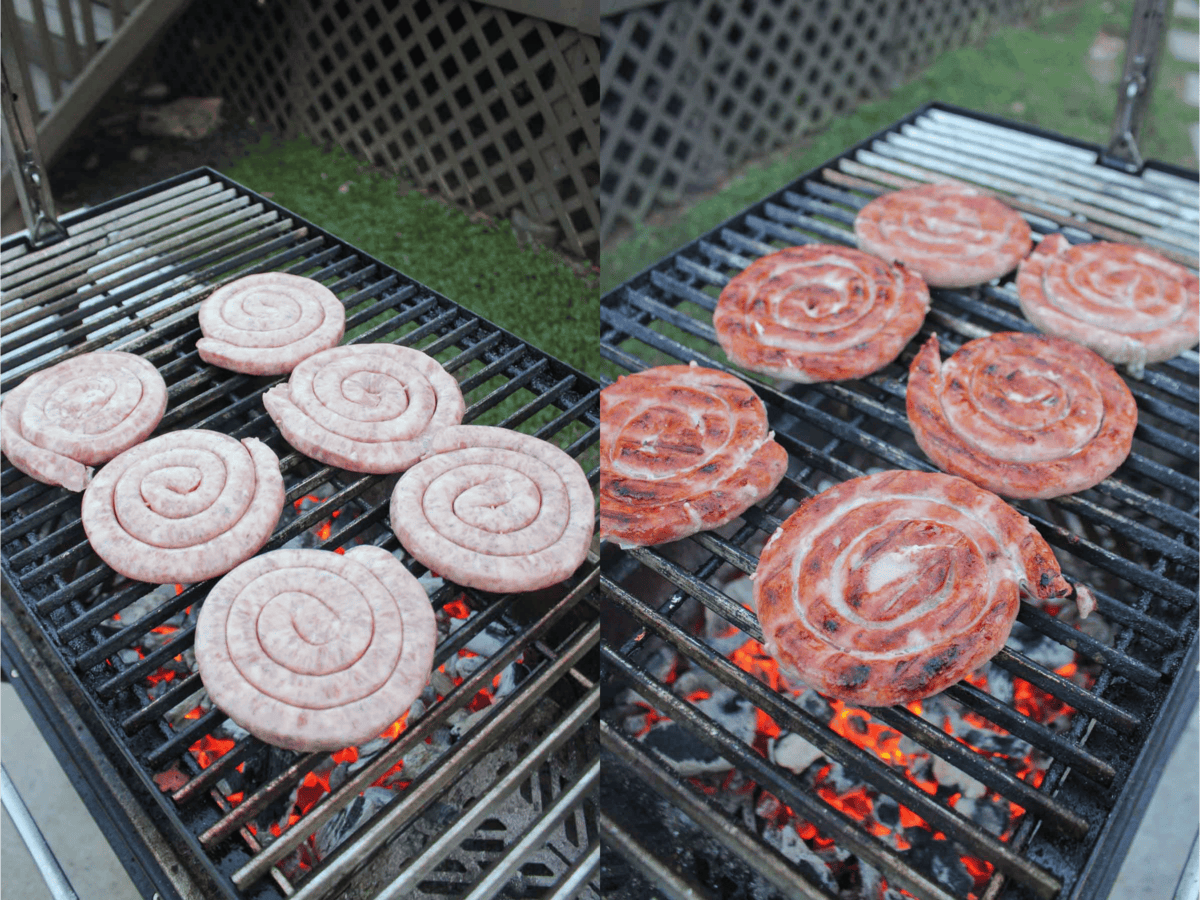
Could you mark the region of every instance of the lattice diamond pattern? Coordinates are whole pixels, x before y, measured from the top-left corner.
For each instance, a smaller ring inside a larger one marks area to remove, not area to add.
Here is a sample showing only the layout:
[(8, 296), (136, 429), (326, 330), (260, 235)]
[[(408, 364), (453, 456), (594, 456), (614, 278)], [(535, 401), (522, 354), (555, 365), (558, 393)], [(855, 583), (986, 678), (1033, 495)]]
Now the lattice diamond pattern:
[(434, 187), (456, 202), (494, 215), (509, 216), (517, 208), (535, 223), (557, 228), (559, 245), (579, 255), (598, 260), (599, 49), (594, 39), (570, 28), (463, 0), (302, 0), (288, 4), (276, 0), (259, 9), (239, 0), (216, 0), (192, 6), (176, 29), (194, 47), (200, 73), (187, 73), (191, 79), (289, 134), (302, 134), (341, 145), (351, 153), (394, 171), (406, 170), (419, 183)]
[(885, 89), (903, 73), (920, 67), (944, 50), (981, 36), (988, 27), (1027, 14), (1036, 0), (671, 0), (603, 20), (601, 131), (601, 238), (607, 238), (621, 221), (636, 226), (656, 204), (676, 202), (690, 184), (704, 184), (703, 172), (740, 163), (750, 156), (781, 145), (824, 124)]

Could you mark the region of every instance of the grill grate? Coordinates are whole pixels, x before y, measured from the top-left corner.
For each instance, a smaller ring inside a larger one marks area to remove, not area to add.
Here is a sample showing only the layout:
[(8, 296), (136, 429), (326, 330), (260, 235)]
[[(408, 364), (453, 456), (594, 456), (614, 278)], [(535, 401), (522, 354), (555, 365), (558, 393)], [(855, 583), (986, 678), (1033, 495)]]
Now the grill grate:
[[(1065, 731), (1037, 722), (988, 685), (960, 682), (942, 695), (1052, 759), (1039, 786), (906, 708), (871, 709), (860, 727), (888, 729), (1026, 811), (1008, 834), (978, 825), (943, 794), (927, 792), (884, 759), (831, 729), (830, 719), (761, 681), (709, 631), (694, 633), (696, 609), (743, 639), (762, 640), (757, 621), (728, 588), (736, 576), (754, 572), (760, 547), (798, 501), (874, 467), (935, 471), (919, 452), (908, 428), (904, 404), (906, 375), (914, 352), (935, 329), (946, 357), (968, 339), (1003, 330), (1034, 331), (1022, 317), (1012, 277), (969, 291), (935, 290), (926, 324), (898, 361), (860, 381), (779, 388), (751, 375), (792, 466), (778, 490), (732, 525), (669, 548), (604, 549), (601, 591), (625, 619), (610, 624), (601, 656), (605, 691), (601, 735), (606, 776), (601, 824), (622, 855), (605, 862), (610, 875), (629, 867), (642, 873), (694, 872), (705, 887), (728, 896), (757, 896), (750, 884), (788, 896), (827, 897), (867, 890), (865, 873), (832, 885), (821, 861), (804, 846), (787, 856), (769, 842), (761, 803), (753, 814), (730, 812), (703, 780), (684, 780), (633, 732), (618, 698), (632, 696), (732, 765), (731, 780), (759, 798), (767, 792), (837, 848), (839, 861), (851, 854), (894, 887), (925, 897), (1104, 897), (1138, 821), (1138, 802), (1195, 701), (1197, 540), (1197, 360), (1194, 351), (1148, 369), (1143, 380), (1129, 383), (1140, 408), (1133, 454), (1116, 474), (1094, 489), (1052, 501), (1015, 501), (1053, 547), (1069, 580), (1094, 587), (1107, 633), (1079, 631), (1068, 618), (1023, 604), (1018, 621), (1031, 634), (1073, 657), (1093, 679), (1083, 687), (1011, 639), (990, 667), (1033, 686), (1070, 709)], [(853, 216), (873, 197), (891, 188), (951, 176), (1008, 193), (1033, 227), (1035, 240), (1058, 230), (1074, 242), (1104, 238), (1143, 242), (1196, 269), (1195, 177), (1153, 166), (1137, 178), (1099, 167), (1096, 148), (932, 103), (689, 244), (602, 298), (601, 352), (626, 371), (689, 360), (737, 375), (717, 346), (710, 318), (722, 285), (756, 258), (786, 246), (820, 241), (853, 245)], [(928, 858), (895, 848), (766, 755), (699, 700), (679, 695), (655, 659), (662, 647), (691, 671), (702, 671), (786, 734), (800, 735), (822, 757), (913, 813), (990, 870), (968, 889)], [(660, 811), (637, 822), (623, 805), (649, 787)]]
[[(201, 704), (199, 676), (188, 669), (197, 609), (213, 582), (160, 587), (125, 580), (95, 558), (81, 528), (79, 496), (34, 482), (5, 462), (2, 472), (4, 597), (51, 650), (52, 675), (70, 686), (81, 714), (124, 774), (124, 789), (148, 802), (168, 844), (185, 850), (191, 879), (231, 898), (354, 896), (359, 876), (400, 892), (420, 876), (422, 889), (441, 896), (504, 889), (542, 897), (567, 888), (592, 897), (599, 839), (592, 800), (599, 748), (589, 723), (598, 707), (594, 558), (563, 584), (531, 595), (493, 595), (441, 582), (403, 552), (385, 520), (394, 477), (357, 475), (317, 464), (288, 447), (260, 404), (262, 393), (281, 378), (255, 378), (209, 367), (197, 358), (197, 303), (220, 284), (253, 271), (287, 271), (321, 280), (345, 302), (350, 342), (392, 341), (428, 352), (458, 379), (468, 405), (465, 422), (502, 425), (547, 439), (580, 460), (593, 487), (597, 481), (598, 387), (591, 379), (211, 170), (198, 170), (73, 217), (65, 241), (33, 251), (18, 239), (3, 244), (3, 373), (0, 390), (9, 391), (36, 370), (91, 349), (123, 349), (154, 362), (168, 384), (168, 410), (156, 434), (195, 426), (263, 440), (279, 455), (287, 493), (284, 516), (264, 551), (302, 544), (330, 550), (367, 541), (393, 552), (427, 582), (440, 625), (434, 680), (402, 728), (356, 760), (280, 751), (234, 728), (220, 711)], [(311, 834), (329, 842), (332, 829), (351, 838), (317, 860)], [(385, 782), (394, 793), (372, 814), (356, 798), (378, 797)], [(318, 782), (331, 790), (314, 802), (299, 801)]]

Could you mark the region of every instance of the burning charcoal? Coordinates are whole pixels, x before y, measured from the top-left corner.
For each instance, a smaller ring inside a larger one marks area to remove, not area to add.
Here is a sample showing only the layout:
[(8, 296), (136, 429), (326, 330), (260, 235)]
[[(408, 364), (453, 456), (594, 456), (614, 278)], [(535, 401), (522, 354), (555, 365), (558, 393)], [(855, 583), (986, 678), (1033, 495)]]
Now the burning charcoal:
[(752, 703), (731, 689), (721, 685), (714, 690), (711, 696), (696, 703), (697, 708), (742, 740), (748, 743), (752, 742), (757, 732), (757, 709)]
[(907, 895), (903, 894), (887, 885), (886, 881), (880, 873), (872, 867), (860, 861), (859, 868), (861, 883), (859, 890), (859, 896), (865, 900), (905, 900)]
[(945, 840), (933, 840), (931, 833), (921, 828), (908, 829), (908, 834), (912, 844), (911, 848), (904, 853), (910, 864), (928, 873), (953, 894), (963, 896), (974, 887), (974, 880), (959, 857), (961, 851), (955, 843)]
[(248, 737), (250, 733), (238, 725), (231, 719), (226, 718), (215, 730), (215, 734), (234, 740), (239, 742)]
[(691, 697), (700, 692), (708, 693), (710, 697), (720, 684), (714, 678), (704, 671), (695, 669), (690, 669), (680, 674), (671, 687), (676, 696)]
[(659, 647), (643, 661), (643, 667), (657, 680), (663, 683), (668, 683), (679, 662), (678, 654), (670, 647), (664, 645)]
[(823, 753), (799, 735), (790, 732), (782, 735), (777, 739), (770, 739), (768, 743), (768, 755), (773, 762), (798, 774), (802, 773), (817, 760), (823, 759)]
[(137, 599), (119, 612), (119, 624), (122, 628), (138, 621), (176, 596), (175, 585), (160, 585), (153, 590)]
[(725, 771), (731, 768), (730, 764), (708, 747), (697, 740), (687, 731), (673, 722), (657, 722), (641, 740), (646, 747), (653, 751), (682, 776), (696, 775), (706, 772)]
[(821, 722), (827, 722), (833, 717), (833, 710), (827, 700), (816, 691), (805, 687), (794, 699), (798, 706)]
[(125, 665), (134, 665), (142, 658), (136, 649), (123, 649), (118, 652), (118, 656)]
[(964, 797), (957, 801), (955, 808), (960, 814), (993, 833), (999, 835), (1009, 823), (1010, 811), (1006, 802), (999, 802), (983, 797), (977, 799)]
[(177, 730), (181, 728), (188, 713), (199, 706), (206, 711), (211, 708), (212, 704), (205, 689), (200, 688), (166, 712), (165, 717), (170, 724)]
[(1013, 701), (1014, 693), (1012, 674), (997, 666), (989, 666), (987, 672), (987, 690), (995, 698), (1010, 705)]
[(873, 809), (874, 816), (882, 824), (894, 829), (899, 825), (899, 804), (888, 795), (880, 794), (876, 800)]
[(477, 722), (486, 716), (489, 711), (488, 707), (469, 714), (455, 721), (453, 715), (451, 719), (453, 724), (450, 730), (455, 741), (460, 740), (472, 730)]
[(442, 588), (445, 583), (443, 579), (430, 573), (427, 573), (418, 579), (418, 580), (428, 596), (433, 596), (436, 592)]
[[(723, 617), (706, 608), (704, 608), (704, 635), (706, 642), (719, 653), (728, 656), (744, 644), (747, 639), (747, 635)], [(752, 594), (753, 584), (748, 577), (740, 577), (725, 585), (724, 590), (732, 599), (744, 606), (753, 607)]]
[(809, 882), (820, 886), (836, 895), (838, 891), (838, 885), (827, 865), (804, 841), (793, 826), (789, 824), (781, 827), (770, 825), (765, 828), (762, 835), (764, 840), (779, 850), (782, 854), (796, 865), (798, 870)]
[(838, 762), (830, 762), (830, 768), (823, 780), (823, 784), (839, 795), (843, 795), (858, 787), (862, 784), (862, 779), (847, 770)]
[(349, 836), (353, 833), (356, 828), (389, 803), (395, 796), (391, 791), (376, 787), (368, 787), (364, 793), (356, 798), (316, 832), (314, 844), (318, 861), (324, 859)]
[(1019, 623), (1014, 623), (1008, 645), (1048, 669), (1053, 670), (1075, 661), (1075, 654), (1072, 649)]
[(329, 778), (330, 791), (335, 792), (339, 788), (348, 780), (350, 763), (345, 762), (340, 762), (331, 770)]
[(939, 757), (934, 757), (932, 764), (933, 776), (939, 785), (960, 791), (965, 798), (978, 798), (987, 793), (987, 788), (981, 783), (972, 777), (960, 771), (949, 763)]

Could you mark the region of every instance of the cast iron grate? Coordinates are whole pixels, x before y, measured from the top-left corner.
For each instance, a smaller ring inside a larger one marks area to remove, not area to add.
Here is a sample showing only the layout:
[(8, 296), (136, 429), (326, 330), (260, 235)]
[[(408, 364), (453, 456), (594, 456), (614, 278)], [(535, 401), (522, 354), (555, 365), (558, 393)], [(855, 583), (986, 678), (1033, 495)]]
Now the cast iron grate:
[[(94, 557), (79, 520), (80, 496), (34, 482), (5, 462), (2, 472), (4, 581), (30, 623), (50, 643), (59, 666), (134, 792), (152, 807), (167, 842), (187, 849), (198, 878), (230, 897), (331, 896), (360, 869), (376, 867), (375, 885), (437, 878), (435, 867), (458, 867), (443, 895), (502, 889), (542, 897), (570, 887), (587, 895), (598, 857), (598, 835), (591, 795), (598, 773), (598, 745), (590, 723), (599, 704), (595, 673), (599, 629), (593, 591), (598, 575), (594, 559), (561, 585), (530, 595), (494, 595), (445, 583), (404, 554), (386, 522), (388, 499), (396, 477), (362, 476), (317, 464), (288, 447), (260, 404), (262, 393), (281, 378), (255, 378), (209, 367), (196, 356), (197, 303), (222, 282), (255, 271), (286, 271), (316, 278), (347, 305), (347, 342), (395, 341), (435, 356), (458, 379), (469, 407), (464, 421), (514, 428), (549, 440), (580, 460), (593, 486), (597, 482), (598, 386), (592, 379), (207, 168), (192, 172), (70, 218), (67, 239), (34, 251), (17, 238), (3, 244), (3, 389), (6, 393), (34, 371), (87, 350), (120, 349), (141, 354), (156, 365), (168, 384), (168, 410), (156, 434), (195, 426), (263, 440), (279, 455), (287, 492), (286, 512), (265, 550), (291, 545), (334, 549), (367, 541), (393, 552), (426, 581), (440, 623), (433, 684), (404, 721), (353, 753), (300, 754), (266, 746), (204, 703), (199, 677), (189, 665), (197, 607), (213, 583), (158, 586), (126, 581)], [(463, 862), (482, 840), (485, 862)], [(401, 840), (405, 854), (387, 852)]]
[[(1012, 276), (970, 291), (935, 290), (925, 326), (896, 362), (862, 381), (782, 388), (750, 376), (793, 463), (780, 488), (732, 525), (665, 548), (603, 549), (602, 591), (619, 615), (606, 619), (602, 651), (604, 782), (601, 827), (620, 857), (606, 858), (606, 874), (615, 880), (626, 869), (731, 896), (878, 896), (880, 878), (919, 897), (1104, 897), (1139, 817), (1139, 802), (1195, 700), (1197, 541), (1197, 360), (1194, 351), (1148, 369), (1141, 381), (1126, 378), (1139, 404), (1139, 423), (1130, 460), (1098, 487), (1057, 500), (1015, 502), (1053, 546), (1069, 580), (1096, 588), (1104, 633), (1073, 628), (1071, 604), (1048, 612), (1023, 603), (1019, 632), (1042, 645), (1011, 640), (989, 669), (1030, 685), (1070, 711), (1056, 729), (1031, 718), (988, 682), (958, 684), (942, 694), (1050, 759), (1039, 786), (907, 708), (870, 710), (857, 727), (883, 730), (979, 781), (996, 797), (1026, 810), (1012, 828), (989, 830), (961, 812), (961, 799), (920, 788), (895, 763), (838, 733), (812, 703), (761, 683), (762, 672), (728, 650), (727, 638), (760, 640), (758, 622), (729, 586), (755, 569), (757, 552), (797, 501), (873, 468), (933, 469), (913, 442), (904, 409), (906, 371), (917, 348), (936, 330), (946, 356), (967, 340), (1000, 330), (1034, 330), (1020, 315)], [(716, 345), (710, 317), (722, 285), (755, 258), (786, 246), (819, 241), (853, 245), (853, 216), (869, 199), (893, 187), (952, 176), (1005, 191), (1039, 236), (1059, 230), (1074, 242), (1098, 239), (1143, 240), (1196, 269), (1195, 175), (1153, 166), (1136, 178), (1098, 166), (1096, 147), (932, 103), (687, 245), (602, 298), (601, 344), (605, 357), (626, 371), (689, 360), (739, 375)], [(702, 696), (724, 689), (727, 705), (748, 704), (782, 736), (799, 735), (820, 758), (861, 780), (876, 803), (885, 797), (916, 815), (980, 866), (967, 882), (947, 874), (947, 860), (881, 838), (847, 808), (773, 760)], [(725, 802), (709, 781), (676, 775), (681, 754), (650, 749), (629, 713), (631, 696), (652, 719), (669, 718), (695, 742), (689, 756), (732, 763), (723, 787), (752, 791), (751, 813)], [(774, 802), (806, 824), (799, 841), (766, 841)], [(703, 673), (720, 687), (682, 697), (672, 682), (681, 665)], [(1087, 679), (1074, 680), (1043, 661), (1046, 652), (1074, 660)], [(829, 875), (811, 849), (832, 839), (841, 869)], [(628, 814), (625, 803), (640, 793), (653, 795), (657, 813)]]

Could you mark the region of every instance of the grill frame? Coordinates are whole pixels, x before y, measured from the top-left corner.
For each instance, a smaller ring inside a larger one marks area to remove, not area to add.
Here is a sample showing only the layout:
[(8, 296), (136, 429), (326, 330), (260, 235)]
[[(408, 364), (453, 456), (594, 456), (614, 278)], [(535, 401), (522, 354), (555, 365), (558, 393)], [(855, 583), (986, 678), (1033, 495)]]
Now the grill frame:
[[(600, 474), (591, 459), (599, 436), (598, 384), (591, 378), (366, 253), (209, 168), (200, 168), (63, 219), (76, 234), (98, 222), (112, 224), (133, 213), (174, 192), (186, 198), (201, 179), (234, 206), (230, 213), (196, 212), (191, 201), (150, 226), (165, 247), (145, 254), (150, 273), (172, 262), (167, 250), (188, 261), (185, 284), (170, 287), (180, 268), (94, 293), (106, 308), (127, 303), (151, 312), (99, 343), (163, 358), (171, 403), (156, 435), (204, 420), (205, 427), (267, 439), (280, 455), (290, 502), (327, 482), (341, 486), (306, 513), (282, 521), (266, 550), (330, 517), (331, 510), (352, 511), (319, 546), (329, 550), (362, 535), (392, 551), (400, 547), (386, 526), (386, 476), (356, 476), (309, 461), (286, 446), (257, 399), (280, 378), (249, 378), (209, 367), (195, 357), (196, 307), (203, 297), (234, 275), (229, 247), (260, 258), (256, 270), (319, 268), (348, 306), (348, 327), (385, 318), (353, 340), (404, 332), (396, 341), (438, 354), (455, 353), (451, 365), (467, 394), (470, 421), (515, 396), (520, 404), (504, 424), (538, 434), (584, 460), (593, 489)], [(193, 770), (190, 785), (165, 793), (151, 777), (179, 761), (198, 769), (187, 748), (225, 718), (213, 709), (170, 738), (160, 713), (199, 686), (198, 675), (180, 677), (150, 708), (132, 686), (191, 643), (187, 624), (162, 648), (131, 666), (105, 664), (151, 628), (200, 599), (213, 582), (191, 586), (114, 637), (97, 626), (143, 592), (129, 582), (84, 606), (96, 568), (47, 593), (35, 589), (92, 555), (78, 522), (78, 495), (36, 484), (7, 464), (2, 477), (6, 513), (50, 499), (41, 511), (23, 516), (22, 535), (6, 534), (2, 569), (5, 609), (4, 663), (43, 733), (141, 891), (169, 896), (283, 897), (272, 878), (243, 873), (244, 891), (236, 888), (228, 843), (215, 840), (207, 853), (196, 823), (217, 806), (204, 795), (218, 779), (204, 780)], [(434, 595), (437, 610), (464, 594), (473, 611), (468, 623), (439, 643), (435, 666), (448, 659), (491, 621), (506, 623), (512, 636), (465, 685), (481, 684), (501, 658), (525, 658), (530, 673), (462, 740), (464, 768), (486, 757), (522, 717), (518, 712), (571, 694), (568, 683), (576, 685), (577, 701), (594, 710), (598, 703), (595, 673), (599, 635), (594, 552), (570, 580), (524, 599), (460, 589), (447, 583)], [(90, 281), (108, 272), (128, 281), (140, 261), (120, 245), (138, 225), (82, 240), (83, 257), (68, 266)], [(429, 722), (463, 707), (475, 695), (457, 687), (449, 704), (440, 700), (375, 758), (375, 765)], [(594, 779), (576, 783), (567, 815), (582, 816), (584, 838), (597, 845), (590, 795)], [(34, 356), (38, 363), (5, 379), (5, 393), (38, 368), (63, 360), (62, 338), (50, 337)], [(426, 806), (412, 806), (400, 826), (414, 821), (454, 775), (437, 762), (425, 771)], [(92, 311), (72, 313), (72, 297), (53, 304), (60, 325), (96, 331)], [(295, 755), (282, 798), (325, 754)], [(168, 234), (193, 228), (211, 231), (210, 259), (197, 263), (195, 240)], [(317, 870), (339, 884), (361, 867), (360, 853), (349, 864), (322, 864)], [(563, 878), (579, 886), (596, 864), (587, 848)], [(10, 322), (24, 313), (7, 309), (4, 355), (20, 354), (21, 328), (13, 337)], [(572, 754), (595, 746), (581, 725), (568, 734)], [(262, 753), (252, 737), (238, 741), (229, 755)], [(165, 310), (138, 295), (152, 288), (172, 301)], [(34, 251), (52, 260), (68, 251), (62, 241)], [(114, 246), (106, 270), (88, 272), (108, 246)], [(356, 846), (379, 817), (360, 823), (350, 844)], [(0, 244), (7, 255), (25, 244), (19, 235)], [(50, 534), (37, 539), (37, 528), (57, 518)], [(427, 571), (405, 554), (405, 562), (418, 576)], [(324, 798), (309, 813), (330, 814)], [(71, 609), (66, 626), (50, 617)], [(147, 730), (157, 733), (155, 746), (146, 750)], [(62, 512), (74, 505), (74, 515), (64, 526)], [(239, 398), (229, 408), (223, 386)], [(297, 887), (307, 897), (312, 874)], [(50, 710), (64, 710), (65, 729)], [(269, 253), (295, 254), (285, 263)], [(97, 582), (113, 584), (111, 570)], [(216, 278), (197, 277), (206, 267)], [(31, 584), (38, 569), (50, 571)], [(93, 674), (108, 668), (107, 681)]]
[[(606, 360), (623, 370), (691, 359), (743, 377), (762, 396), (778, 438), (780, 432), (793, 460), (792, 473), (796, 472), (797, 438), (788, 434), (794, 421), (797, 435), (806, 426), (816, 425), (819, 434), (830, 439), (826, 447), (801, 447), (802, 475), (789, 474), (782, 488), (744, 515), (738, 533), (726, 540), (707, 534), (691, 539), (707, 552), (698, 576), (663, 563), (655, 551), (639, 549), (627, 552), (606, 544), (602, 554), (602, 589), (608, 601), (637, 620), (629, 632), (607, 632), (603, 655), (602, 680), (609, 703), (619, 688), (631, 687), (664, 693), (654, 677), (626, 660), (633, 655), (634, 639), (625, 640), (631, 632), (661, 619), (648, 602), (623, 590), (620, 584), (630, 577), (652, 568), (666, 575), (672, 595), (663, 605), (661, 612), (668, 619), (691, 595), (753, 638), (758, 623), (720, 590), (702, 585), (723, 560), (746, 572), (753, 570), (754, 557), (741, 548), (757, 529), (769, 534), (781, 518), (770, 515), (783, 499), (782, 494), (801, 499), (813, 490), (805, 483), (801, 491), (791, 484), (792, 478), (806, 483), (813, 469), (823, 467), (837, 482), (858, 473), (838, 458), (822, 458), (822, 448), (832, 453), (844, 440), (859, 441), (867, 452), (884, 458), (883, 467), (909, 468), (893, 460), (913, 457), (914, 449), (890, 452), (885, 440), (872, 435), (907, 429), (903, 414), (903, 386), (911, 356), (934, 328), (942, 339), (948, 334), (954, 337), (949, 347), (943, 339), (945, 357), (962, 341), (976, 334), (954, 334), (955, 325), (974, 326), (982, 312), (978, 307), (982, 291), (934, 291), (934, 310), (921, 333), (908, 345), (900, 363), (891, 365), (878, 376), (851, 383), (862, 391), (827, 385), (797, 386), (784, 394), (764, 382), (764, 376), (747, 376), (729, 367), (722, 357), (715, 361), (703, 357), (715, 343), (711, 336), (711, 322), (705, 330), (703, 315), (693, 315), (690, 310), (715, 304), (715, 291), (702, 293), (699, 287), (724, 284), (727, 272), (737, 271), (759, 254), (776, 250), (787, 237), (789, 215), (805, 224), (793, 226), (807, 242), (845, 234), (847, 229), (829, 225), (826, 219), (846, 225), (853, 217), (836, 204), (837, 193), (848, 194), (854, 183), (831, 183), (839, 174), (839, 163), (854, 161), (863, 150), (871, 154), (873, 145), (921, 121), (931, 111), (942, 111), (1083, 150), (1100, 158), (1103, 148), (1044, 130), (936, 102), (923, 105), (901, 119), (852, 146), (834, 158), (797, 177), (792, 183), (752, 205), (650, 266), (601, 298), (601, 349)], [(1186, 716), (1196, 703), (1197, 687), (1194, 677), (1197, 649), (1193, 574), (1190, 584), (1166, 584), (1170, 578), (1137, 577), (1144, 593), (1162, 589), (1174, 595), (1175, 601), (1190, 606), (1190, 616), (1182, 627), (1181, 647), (1178, 641), (1165, 662), (1166, 677), (1152, 689), (1155, 717), (1139, 723), (1111, 719), (1112, 710), (1099, 709), (1122, 729), (1149, 730), (1148, 738), (1132, 746), (1118, 734), (1119, 751), (1113, 750), (1107, 729), (1097, 728), (1090, 735), (1085, 756), (1099, 746), (1098, 756), (1111, 757), (1134, 753), (1137, 761), (1120, 770), (1124, 774), (1119, 793), (1097, 834), (1094, 811), (1085, 803), (1065, 803), (1072, 809), (1082, 810), (1091, 821), (1090, 835), (1082, 841), (1061, 841), (1053, 828), (1040, 828), (1022, 854), (1050, 861), (1049, 868), (1066, 880), (1065, 889), (1058, 892), (1064, 898), (1102, 897), (1112, 882), (1166, 757), (1175, 744)], [(669, 767), (658, 762), (646, 751), (636, 752), (607, 705), (602, 712), (602, 741), (606, 768), (628, 771), (658, 767), (661, 783), (663, 774), (674, 777)], [(761, 854), (745, 870), (760, 873), (777, 887), (784, 890), (788, 871), (794, 879), (785, 886), (812, 896), (825, 896), (803, 880), (795, 866), (766, 846), (759, 835), (748, 834), (752, 847)], [(1172, 527), (1162, 521), (1165, 531), (1173, 527), (1194, 535), (1196, 531), (1195, 476), (1172, 478), (1173, 474), (1143, 460), (1137, 464), (1152, 481), (1156, 474), (1191, 493), (1191, 508), (1158, 512), (1175, 523)], [(1161, 365), (1159, 375), (1151, 372), (1147, 384), (1134, 386), (1141, 410), (1147, 403), (1158, 412), (1159, 387), (1181, 375), (1195, 380), (1196, 364), (1177, 359)], [(697, 716), (690, 731), (721, 755), (738, 750), (727, 735), (705, 741), (704, 731), (712, 732), (712, 722), (698, 711), (679, 708), (678, 713)], [(1073, 780), (1078, 795), (1079, 775), (1061, 785), (1065, 767), (1057, 754), (1041, 792), (1068, 790)], [(1113, 624), (1150, 628), (1161, 641), (1170, 637), (1147, 616), (1125, 616), (1126, 610), (1115, 610), (1125, 617)], [(987, 700), (975, 689), (960, 684), (947, 692), (957, 699), (969, 701), (987, 714)], [(680, 860), (636, 860), (636, 850), (625, 860), (638, 870), (687, 865)], [(1177, 444), (1167, 436), (1139, 427), (1139, 436), (1187, 453), (1184, 438)], [(1197, 174), (1166, 165), (1148, 162), (1146, 169), (1194, 182)], [(1012, 330), (1035, 330), (1005, 304), (998, 318), (1010, 320)], [(668, 635), (678, 651), (685, 636), (676, 623), (665, 627), (659, 622), (658, 636)], [(1088, 714), (1076, 714), (1071, 734), (1063, 736), (1073, 743), (1078, 742), (1087, 726)], [(1055, 630), (1054, 626), (1024, 604), (1020, 621)], [(716, 822), (719, 833), (721, 813), (703, 802), (693, 810), (702, 817), (708, 815), (708, 827)], [(756, 690), (749, 675), (743, 672), (743, 684), (735, 686), (732, 680), (720, 679), (744, 696)], [(1195, 543), (1182, 536), (1174, 555), (1192, 560)], [(855, 424), (841, 424), (823, 408), (836, 405), (839, 400), (846, 419), (857, 417)], [(930, 886), (900, 882), (901, 886), (917, 891), (919, 896), (947, 896)], [(1023, 817), (1015, 839), (1024, 843), (1031, 837), (1031, 815)], [(1035, 896), (1023, 888), (1005, 888), (1002, 881), (995, 889), (1003, 897)], [(1122, 676), (1137, 679), (1146, 687), (1145, 674), (1118, 661)], [(1110, 668), (1091, 692), (1112, 691), (1114, 676)], [(1003, 652), (998, 662), (1006, 669), (1016, 663), (1019, 670), (1026, 670), (1025, 662)], [(857, 423), (866, 420), (871, 427), (878, 424), (871, 416), (884, 421), (886, 428), (872, 428), (864, 439)], [(903, 711), (890, 711), (881, 719), (885, 725), (904, 718)], [(1034, 517), (1042, 534), (1055, 529), (1055, 523)], [(1121, 559), (1109, 559), (1089, 548), (1092, 556), (1107, 564), (1120, 566)], [(1051, 693), (1057, 695), (1069, 688), (1050, 678)], [(988, 300), (1005, 299), (999, 290), (982, 289)], [(1076, 771), (1094, 761), (1079, 757), (1071, 760)], [(937, 471), (918, 452), (916, 459), (920, 468)], [(767, 770), (773, 767), (785, 783), (789, 773), (762, 760)], [(1061, 560), (1064, 534), (1058, 534), (1059, 541), (1051, 541)], [(640, 694), (661, 714), (665, 710), (647, 693)], [(631, 337), (635, 339), (635, 348), (627, 351), (617, 345)], [(1053, 213), (1041, 212), (1042, 224), (1054, 225)], [(726, 836), (725, 847), (732, 847), (743, 838)], [(1075, 230), (1088, 232), (1089, 223), (1074, 222)], [(965, 302), (947, 300), (948, 295), (968, 295)], [(1194, 392), (1182, 391), (1185, 401), (1195, 402)], [(1078, 858), (1084, 841), (1090, 846), (1085, 858)], [(1195, 431), (1194, 419), (1184, 415), (1181, 419)], [(1118, 488), (1114, 499), (1134, 496)], [(823, 188), (829, 202), (821, 205), (822, 195), (813, 185)], [(1163, 559), (1160, 564), (1159, 574), (1171, 566)], [(1110, 774), (1093, 767), (1093, 777)], [(1027, 504), (1016, 503), (1019, 509), (1028, 516)], [(869, 777), (866, 782), (875, 789), (881, 785)], [(1035, 232), (1049, 233), (1049, 229), (1034, 225)], [(899, 417), (893, 408), (899, 391)], [(1106, 596), (1101, 606), (1115, 609)], [(691, 302), (692, 306), (682, 313), (678, 308)], [(787, 732), (787, 724), (776, 718), (777, 723)], [(1121, 774), (1110, 766), (1111, 778)], [(1069, 498), (1063, 502), (1070, 508), (1075, 502)], [(691, 345), (704, 345), (698, 354)], [(742, 748), (757, 756), (751, 748), (743, 743)], [(1005, 278), (1001, 286), (1012, 284), (1010, 278)], [(1145, 444), (1134, 444), (1136, 454)], [(1100, 225), (1096, 232), (1112, 231)], [(1004, 326), (979, 330), (1005, 330)], [(905, 797), (889, 794), (905, 803)], [(795, 416), (789, 423), (786, 413)], [(1195, 257), (1189, 263), (1196, 268)], [(896, 374), (898, 364), (903, 374)], [(935, 828), (947, 830), (939, 823)]]

